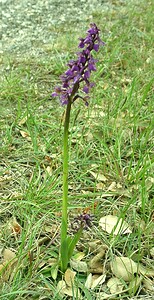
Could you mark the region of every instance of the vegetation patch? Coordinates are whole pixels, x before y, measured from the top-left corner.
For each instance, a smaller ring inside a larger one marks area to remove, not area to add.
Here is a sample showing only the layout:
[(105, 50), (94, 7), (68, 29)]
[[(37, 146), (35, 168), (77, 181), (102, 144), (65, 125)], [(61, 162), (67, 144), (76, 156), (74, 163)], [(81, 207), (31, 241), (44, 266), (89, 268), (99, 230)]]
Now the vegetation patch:
[[(60, 6), (61, 19), (54, 12), (53, 17), (62, 20), (47, 27), (49, 19), (47, 11), (57, 4), (53, 1), (43, 1), (40, 7), (32, 2), (29, 9), (27, 1), (22, 11), (18, 2), (14, 7), (3, 1), (4, 12), (8, 8), (8, 15), (4, 14), (4, 22), (8, 18), (8, 29), (12, 22), (12, 14), (17, 13), (18, 25), (21, 29), (21, 16), (26, 9), (25, 28), (34, 28), (42, 20), (42, 30), (46, 30), (46, 38), (42, 40), (43, 31), (27, 44), (27, 48), (19, 43), (22, 33), (17, 37), (16, 26), (12, 27), (12, 31), (3, 38), (5, 51), (2, 55), (0, 76), (1, 80), (0, 86), (1, 116), (0, 124), (1, 132), (0, 197), (0, 299), (6, 300), (90, 299), (94, 300), (111, 299), (152, 299), (154, 294), (153, 283), (154, 272), (153, 265), (154, 251), (153, 244), (154, 224), (154, 130), (153, 63), (152, 52), (153, 30), (153, 1), (111, 1), (107, 2), (93, 1), (87, 14), (87, 8), (82, 8), (88, 1), (81, 1), (82, 5), (78, 7), (79, 13), (78, 18), (62, 18), (62, 12), (64, 7)], [(55, 86), (59, 85), (59, 76), (66, 71), (68, 61), (75, 58), (79, 37), (83, 37), (90, 23), (96, 23), (101, 31), (101, 38), (107, 44), (96, 53), (97, 69), (91, 76), (95, 86), (90, 93), (89, 105), (78, 99), (72, 104), (69, 137), (68, 217), (68, 233), (71, 238), (82, 224), (83, 230), (81, 237), (77, 243), (65, 273), (57, 265), (59, 254), (62, 211), (63, 134), (66, 107), (61, 105), (57, 99), (52, 97)], [(70, 3), (67, 7), (68, 16), (71, 11)], [(89, 216), (88, 227), (84, 216)], [(14, 34), (15, 43), (11, 40)], [(29, 34), (32, 39), (32, 30)]]

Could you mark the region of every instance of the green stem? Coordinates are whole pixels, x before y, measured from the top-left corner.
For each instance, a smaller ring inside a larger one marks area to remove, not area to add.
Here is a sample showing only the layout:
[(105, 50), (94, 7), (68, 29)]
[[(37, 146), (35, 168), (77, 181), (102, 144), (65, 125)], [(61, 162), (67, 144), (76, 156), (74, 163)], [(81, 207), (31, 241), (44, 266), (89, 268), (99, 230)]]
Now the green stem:
[(68, 215), (67, 217), (68, 197), (68, 160), (69, 156), (68, 145), (68, 139), (69, 123), (70, 119), (71, 103), (71, 99), (70, 97), (67, 106), (64, 124), (63, 146), (63, 191), (62, 210), (62, 216), (61, 235), (61, 245), (65, 240), (67, 236), (67, 221)]

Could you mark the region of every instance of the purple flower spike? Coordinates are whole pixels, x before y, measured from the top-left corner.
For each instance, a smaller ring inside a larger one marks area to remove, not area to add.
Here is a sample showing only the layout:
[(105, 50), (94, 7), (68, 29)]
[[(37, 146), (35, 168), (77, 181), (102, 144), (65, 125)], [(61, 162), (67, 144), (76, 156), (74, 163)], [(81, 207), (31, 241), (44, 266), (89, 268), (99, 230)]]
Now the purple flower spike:
[[(68, 63), (69, 69), (60, 77), (62, 82), (62, 87), (56, 87), (54, 92), (52, 94), (53, 97), (59, 96), (61, 105), (68, 104), (68, 101), (74, 102), (78, 98), (84, 100), (85, 104), (88, 105), (87, 100), (85, 102), (85, 97), (82, 97), (82, 95), (79, 95), (79, 89), (83, 93), (88, 94), (90, 90), (94, 84), (89, 82), (89, 79), (92, 71), (96, 71), (95, 63), (98, 61), (93, 58), (91, 52), (93, 51), (98, 52), (100, 46), (106, 44), (100, 40), (99, 33), (100, 31), (97, 26), (93, 23), (90, 28), (87, 32), (87, 36), (84, 38), (79, 38), (80, 42), (78, 46), (79, 48), (83, 49), (82, 51), (77, 53), (77, 60), (72, 60)], [(87, 95), (86, 98), (87, 99)]]

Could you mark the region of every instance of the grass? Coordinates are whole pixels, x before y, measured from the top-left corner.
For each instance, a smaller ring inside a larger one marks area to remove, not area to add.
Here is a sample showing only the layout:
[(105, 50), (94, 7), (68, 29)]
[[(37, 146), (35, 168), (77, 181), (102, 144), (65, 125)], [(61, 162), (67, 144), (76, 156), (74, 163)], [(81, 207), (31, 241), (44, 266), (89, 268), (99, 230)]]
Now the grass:
[[(88, 250), (87, 241), (101, 240), (109, 247), (105, 257), (105, 265), (107, 272), (107, 278), (113, 277), (108, 262), (113, 259), (115, 254), (125, 256), (143, 264), (145, 268), (152, 269), (152, 258), (150, 250), (153, 246), (152, 240), (154, 229), (153, 223), (154, 193), (153, 183), (154, 161), (153, 131), (154, 127), (153, 68), (152, 50), (153, 30), (153, 14), (152, 1), (133, 1), (120, 2), (112, 9), (93, 13), (93, 20), (97, 23), (106, 42), (106, 47), (99, 54), (98, 71), (93, 75), (96, 86), (93, 90), (89, 107), (85, 107), (83, 103), (75, 103), (72, 113), (70, 130), (71, 144), (69, 181), (70, 221), (81, 211), (87, 210), (94, 215), (94, 223), (92, 231), (86, 234), (81, 242), (80, 248), (86, 253), (85, 261), (90, 261), (92, 254)], [(50, 96), (54, 86), (65, 69), (65, 65), (76, 50), (77, 39), (82, 33), (77, 31), (68, 39), (69, 32), (59, 29), (59, 38), (55, 41), (54, 48), (46, 48), (46, 57), (26, 58), (4, 55), (1, 65), (4, 70), (1, 83), (1, 133), (2, 137), (0, 175), (1, 185), (0, 204), (1, 248), (15, 252), (17, 259), (15, 268), (10, 264), (2, 274), (0, 281), (0, 299), (4, 300), (35, 299), (62, 299), (61, 295), (57, 290), (57, 283), (60, 277), (54, 280), (51, 276), (51, 258), (57, 258), (59, 246), (59, 230), (61, 219), (62, 177), (62, 164), (61, 153), (62, 149), (63, 117), (64, 108)], [(98, 226), (99, 218), (109, 214), (116, 215), (125, 219), (132, 229), (132, 234), (119, 236), (109, 235)], [(100, 286), (93, 290), (88, 290), (84, 285), (87, 275), (77, 274), (76, 285), (80, 287), (85, 299), (102, 299), (101, 292), (109, 292), (106, 285)], [(138, 299), (142, 297), (152, 299), (152, 291), (142, 283), (137, 291), (131, 290), (124, 293), (117, 295), (118, 299)], [(21, 226), (20, 234), (14, 229), (17, 224)], [(82, 29), (83, 34), (89, 23), (89, 19)], [(99, 180), (98, 174), (103, 174), (106, 179)], [(93, 208), (96, 201), (98, 206)], [(91, 172), (95, 174), (95, 179)]]

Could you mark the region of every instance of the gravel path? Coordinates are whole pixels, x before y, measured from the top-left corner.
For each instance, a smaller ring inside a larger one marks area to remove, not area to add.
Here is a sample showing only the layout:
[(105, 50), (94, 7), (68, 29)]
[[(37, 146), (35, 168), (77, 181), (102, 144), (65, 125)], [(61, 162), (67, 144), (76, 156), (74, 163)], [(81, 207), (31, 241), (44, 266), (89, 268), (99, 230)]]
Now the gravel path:
[(61, 27), (68, 32), (72, 26), (74, 31), (79, 29), (79, 27), (84, 26), (85, 22), (89, 22), (93, 20), (92, 15), (94, 11), (104, 9), (107, 4), (107, 2), (99, 0), (63, 0), (26, 0), (1, 0), (2, 14), (2, 46), (1, 53), (9, 55), (10, 53), (15, 54), (24, 55), (28, 54), (37, 55), (43, 51), (43, 45), (50, 43), (53, 43), (58, 33), (58, 28)]

